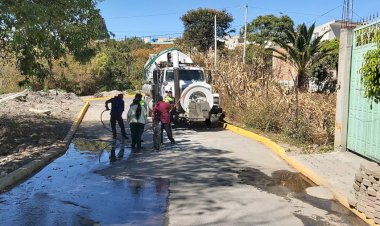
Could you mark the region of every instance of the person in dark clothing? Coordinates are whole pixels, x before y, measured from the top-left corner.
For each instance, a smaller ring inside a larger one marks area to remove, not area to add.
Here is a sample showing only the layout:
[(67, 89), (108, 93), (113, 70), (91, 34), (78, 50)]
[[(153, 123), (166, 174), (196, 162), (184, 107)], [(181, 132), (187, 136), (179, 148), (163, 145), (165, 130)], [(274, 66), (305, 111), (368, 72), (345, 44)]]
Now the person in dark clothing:
[(165, 102), (164, 102), (162, 97), (159, 97), (158, 102), (154, 108), (153, 113), (153, 115), (160, 114), (161, 128), (161, 143), (163, 143), (163, 130), (165, 130), (167, 134), (168, 138), (171, 142), (173, 145), (175, 142), (174, 138), (173, 140), (171, 125), (170, 120), (170, 116), (171, 106), (169, 103)]
[(118, 122), (118, 124), (121, 130), (122, 136), (123, 138), (128, 139), (127, 135), (126, 137), (126, 132), (124, 124), (122, 117), (122, 114), (124, 110), (124, 105), (123, 94), (119, 94), (119, 95), (114, 97), (110, 99), (105, 102), (105, 106), (107, 111), (110, 110), (108, 106), (109, 103), (111, 103), (110, 121), (113, 135), (113, 137), (115, 140), (117, 136), (116, 129), (116, 122)]

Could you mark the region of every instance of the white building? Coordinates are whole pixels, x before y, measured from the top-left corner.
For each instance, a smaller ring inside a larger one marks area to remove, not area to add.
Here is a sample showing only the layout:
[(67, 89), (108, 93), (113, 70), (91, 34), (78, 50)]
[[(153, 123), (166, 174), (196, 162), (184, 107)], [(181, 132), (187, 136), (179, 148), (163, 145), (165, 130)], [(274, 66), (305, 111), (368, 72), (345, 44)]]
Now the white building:
[(160, 37), (147, 37), (143, 38), (143, 39), (145, 43), (156, 44), (174, 44), (174, 42), (176, 39), (176, 38)]
[[(223, 39), (226, 48), (232, 50), (241, 45), (243, 45), (243, 41), (244, 42), (240, 36), (228, 36), (224, 37), (224, 41)], [(239, 42), (240, 41), (242, 42)]]
[[(345, 25), (345, 22), (341, 20), (334, 20), (329, 22), (328, 22), (319, 26), (315, 27), (313, 35), (313, 38), (315, 38), (323, 35), (322, 41), (335, 39), (340, 37), (341, 28)], [(356, 23), (352, 22), (350, 26), (355, 27), (359, 25), (359, 23)]]

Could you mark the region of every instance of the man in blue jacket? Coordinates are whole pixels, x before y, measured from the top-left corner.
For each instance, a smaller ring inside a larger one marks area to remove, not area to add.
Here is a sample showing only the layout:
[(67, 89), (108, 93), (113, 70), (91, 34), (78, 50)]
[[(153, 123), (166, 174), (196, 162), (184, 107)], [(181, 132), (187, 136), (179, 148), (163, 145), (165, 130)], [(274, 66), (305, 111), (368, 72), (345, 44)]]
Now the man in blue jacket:
[(123, 94), (119, 94), (119, 95), (114, 97), (110, 99), (105, 102), (105, 106), (107, 111), (110, 110), (108, 106), (109, 103), (111, 103), (110, 121), (113, 135), (113, 137), (115, 140), (117, 135), (116, 130), (116, 121), (117, 121), (120, 127), (122, 135), (123, 138), (127, 139), (124, 123), (122, 118), (122, 114), (124, 110), (124, 105)]

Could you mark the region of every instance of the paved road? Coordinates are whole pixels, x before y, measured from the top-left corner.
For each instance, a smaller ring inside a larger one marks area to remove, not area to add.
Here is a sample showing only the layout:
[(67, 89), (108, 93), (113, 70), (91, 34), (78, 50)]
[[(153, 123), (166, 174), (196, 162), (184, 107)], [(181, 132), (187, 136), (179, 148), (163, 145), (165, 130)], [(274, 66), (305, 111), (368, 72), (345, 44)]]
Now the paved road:
[[(75, 207), (82, 205), (85, 213), (71, 210), (78, 219), (79, 225), (85, 225), (84, 221), (104, 225), (120, 224), (133, 225), (296, 225), (366, 225), (362, 221), (354, 216), (346, 209), (335, 202), (310, 196), (304, 192), (305, 188), (312, 186), (281, 159), (260, 143), (219, 128), (208, 129), (195, 125), (189, 128), (176, 128), (173, 135), (177, 142), (174, 146), (166, 140), (161, 151), (157, 152), (152, 151), (151, 134), (148, 130), (144, 138), (144, 149), (138, 153), (132, 153), (128, 147), (129, 141), (125, 144), (118, 142), (111, 144), (111, 150), (99, 155), (99, 159), (92, 160), (84, 164), (88, 170), (81, 172), (83, 180), (76, 179), (75, 184), (86, 184), (97, 179), (95, 191), (102, 195), (98, 196), (91, 196), (91, 203), (86, 198), (56, 202), (54, 207), (58, 209), (71, 205)], [(99, 140), (110, 142), (111, 134), (103, 129), (98, 117), (104, 108), (104, 101), (95, 101), (91, 106), (76, 136), (85, 142), (73, 144), (73, 149), (95, 149), (103, 144)], [(4, 215), (2, 204), (9, 204), (12, 200), (9, 196), (20, 194), (22, 191), (0, 196), (0, 215)], [(50, 179), (59, 187), (66, 183), (58, 174)], [(112, 207), (121, 213), (112, 218), (102, 215), (106, 210), (109, 215)], [(89, 185), (82, 188), (81, 197), (86, 195), (86, 190), (93, 192)], [(34, 192), (41, 192), (45, 188), (36, 186), (41, 182), (36, 183), (28, 182), (35, 185)], [(51, 170), (60, 169), (59, 159)], [(105, 202), (105, 197), (110, 197), (110, 203), (116, 202), (115, 206)], [(22, 185), (23, 191), (27, 190), (28, 181)], [(100, 188), (111, 189), (103, 194)], [(45, 217), (54, 223), (54, 217)], [(113, 158), (111, 154), (114, 150), (117, 157)], [(46, 199), (46, 194), (41, 197), (36, 200)], [(125, 197), (130, 197), (122, 201), (116, 201)], [(72, 156), (81, 156), (73, 152)], [(47, 225), (42, 221), (41, 225)], [(65, 188), (70, 189), (66, 184)]]

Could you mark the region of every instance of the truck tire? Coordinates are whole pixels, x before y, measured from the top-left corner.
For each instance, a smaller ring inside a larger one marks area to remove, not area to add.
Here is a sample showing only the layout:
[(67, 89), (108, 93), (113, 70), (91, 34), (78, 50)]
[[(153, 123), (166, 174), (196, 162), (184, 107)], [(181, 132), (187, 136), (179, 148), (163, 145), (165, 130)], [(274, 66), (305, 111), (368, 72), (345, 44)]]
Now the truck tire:
[(210, 119), (206, 119), (205, 122), (207, 127), (211, 127), (211, 123), (212, 124)]

